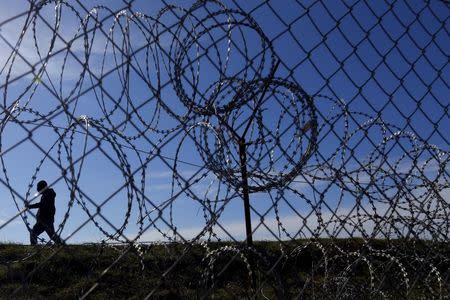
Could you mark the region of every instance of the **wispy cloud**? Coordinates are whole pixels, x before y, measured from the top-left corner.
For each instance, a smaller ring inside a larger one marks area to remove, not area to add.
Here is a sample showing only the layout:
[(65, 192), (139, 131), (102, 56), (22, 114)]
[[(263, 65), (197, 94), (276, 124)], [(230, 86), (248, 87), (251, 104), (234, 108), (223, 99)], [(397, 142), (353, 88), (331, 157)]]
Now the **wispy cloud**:
[(11, 226), (15, 226), (21, 224), (21, 222), (20, 221), (16, 219), (11, 221), (11, 222), (9, 222), (10, 220), (5, 219), (1, 218), (0, 219), (0, 226), (4, 225), (5, 223), (9, 223), (6, 226), (6, 227)]
[[(388, 236), (402, 234), (406, 235), (414, 228), (419, 228), (421, 238), (429, 238), (434, 229), (426, 226), (430, 222), (424, 212), (417, 211), (411, 212), (403, 208), (385, 203), (377, 202), (372, 205), (360, 206), (359, 212), (352, 207), (340, 207), (333, 211), (323, 209), (320, 214), (316, 212), (306, 216), (300, 216), (293, 214), (280, 216), (280, 224), (273, 215), (265, 218), (262, 222), (258, 218), (253, 219), (254, 240), (283, 240), (293, 238), (309, 238), (315, 236), (327, 238), (332, 237), (362, 237), (367, 236), (375, 238), (384, 238)], [(218, 220), (220, 226), (216, 225), (212, 228), (214, 233), (220, 238), (226, 240), (245, 240), (245, 220)], [(202, 226), (194, 226), (177, 229), (177, 234), (187, 241), (195, 238), (204, 231), (206, 224)], [(151, 228), (140, 237), (139, 241), (167, 241), (157, 230)], [(449, 197), (450, 189), (446, 189), (441, 193), (441, 197)], [(174, 233), (171, 229), (166, 229), (166, 233), (170, 236)]]

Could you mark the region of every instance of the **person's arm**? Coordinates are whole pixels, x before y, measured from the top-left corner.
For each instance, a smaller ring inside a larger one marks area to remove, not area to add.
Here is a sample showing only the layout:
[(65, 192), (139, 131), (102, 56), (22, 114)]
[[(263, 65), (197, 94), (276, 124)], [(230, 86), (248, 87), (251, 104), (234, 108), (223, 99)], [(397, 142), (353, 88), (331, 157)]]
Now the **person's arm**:
[(32, 205), (28, 204), (25, 206), (30, 209), (39, 208), (40, 207), (40, 203), (36, 203), (34, 204), (30, 204)]

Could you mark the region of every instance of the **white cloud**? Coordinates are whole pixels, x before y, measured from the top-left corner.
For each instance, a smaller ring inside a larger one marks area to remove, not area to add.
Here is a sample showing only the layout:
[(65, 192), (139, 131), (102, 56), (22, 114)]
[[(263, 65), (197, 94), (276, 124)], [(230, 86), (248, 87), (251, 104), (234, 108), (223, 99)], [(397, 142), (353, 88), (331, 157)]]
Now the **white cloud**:
[(4, 228), (0, 229), (0, 230), (4, 230), (6, 227), (20, 225), (21, 223), (16, 217), (16, 219), (11, 221), (7, 219), (2, 219), (4, 218), (0, 219), (0, 226), (5, 225), (3, 224), (8, 223)]
[[(290, 215), (280, 216), (281, 224), (289, 236), (285, 234), (273, 216), (265, 218), (262, 225), (256, 217), (252, 221), (254, 231), (253, 240), (271, 240), (295, 238), (309, 238), (313, 236), (312, 232), (316, 231), (319, 237), (361, 237), (366, 236), (380, 238), (385, 238), (389, 236), (395, 238), (399, 235), (406, 236), (411, 228), (422, 238), (430, 238), (433, 228), (428, 228), (426, 212), (416, 212), (412, 214), (406, 209), (386, 203), (375, 202), (374, 207), (366, 205), (360, 207), (359, 218), (356, 210), (351, 207), (340, 207), (334, 212), (323, 209), (321, 213), (322, 222), (320, 224), (318, 214), (314, 213), (304, 218), (297, 215)], [(236, 239), (241, 241), (245, 239), (245, 225), (244, 220), (224, 221), (218, 219), (223, 228), (216, 225), (212, 229), (219, 238), (226, 240)], [(202, 232), (206, 225), (181, 228), (177, 229), (178, 234), (187, 240), (195, 238)], [(139, 241), (163, 241), (167, 240), (157, 231), (152, 227), (140, 237)], [(446, 189), (440, 194), (445, 197), (450, 196), (450, 189)], [(172, 237), (173, 231), (166, 229), (165, 233)], [(440, 222), (435, 219), (436, 225)], [(413, 228), (408, 226), (414, 223)], [(375, 216), (375, 210), (378, 216)]]
[[(311, 232), (318, 228), (319, 222), (316, 214), (313, 214), (304, 219), (296, 215), (289, 215), (281, 217), (282, 226), (292, 237), (299, 238), (303, 238), (312, 237)], [(279, 232), (278, 223), (274, 217), (268, 217), (263, 221), (264, 225), (261, 224), (258, 219), (254, 219), (252, 224), (255, 231), (253, 235), (254, 240), (275, 240), (279, 239), (283, 240), (288, 238), (281, 230), (281, 235), (278, 235)], [(245, 240), (245, 224), (244, 220), (240, 221), (221, 221), (220, 218), (218, 222), (222, 226), (215, 225), (212, 230), (220, 239), (231, 240), (233, 238), (237, 240)], [(177, 233), (187, 240), (192, 239), (199, 235), (206, 226), (195, 226), (177, 229)], [(152, 227), (141, 236), (140, 241), (163, 241), (166, 239), (157, 231)], [(333, 213), (323, 213), (323, 220), (329, 220), (333, 219)], [(325, 226), (329, 231), (333, 231), (332, 224)], [(346, 208), (339, 213), (344, 215), (349, 212)], [(325, 232), (322, 227), (321, 236), (326, 236)], [(171, 236), (174, 232), (169, 230), (166, 233)], [(301, 235), (296, 234), (301, 230)], [(308, 227), (302, 227), (304, 223)], [(363, 228), (367, 230), (371, 228)]]

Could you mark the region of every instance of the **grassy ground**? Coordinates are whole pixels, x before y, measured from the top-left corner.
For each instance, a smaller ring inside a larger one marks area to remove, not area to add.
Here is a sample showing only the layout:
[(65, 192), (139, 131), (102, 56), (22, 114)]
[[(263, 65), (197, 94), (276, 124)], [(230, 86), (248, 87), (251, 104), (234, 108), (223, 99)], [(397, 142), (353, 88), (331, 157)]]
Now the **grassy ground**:
[[(439, 244), (420, 241), (371, 241), (369, 246), (359, 239), (319, 240), (313, 242), (302, 240), (284, 243), (282, 252), (278, 242), (256, 242), (254, 252), (248, 252), (240, 245), (228, 243), (208, 243), (208, 249), (201, 245), (168, 244), (144, 246), (140, 249), (123, 246), (89, 245), (68, 245), (61, 248), (50, 246), (0, 245), (0, 299), (77, 299), (93, 288), (86, 299), (142, 299), (148, 296), (153, 299), (204, 298), (228, 299), (251, 298), (255, 295), (259, 299), (270, 298), (289, 299), (298, 297), (302, 299), (380, 299), (384, 297), (395, 299), (407, 298), (416, 299), (450, 296), (449, 262), (450, 258), (450, 248), (448, 244)], [(249, 275), (249, 270), (253, 270), (253, 275)]]

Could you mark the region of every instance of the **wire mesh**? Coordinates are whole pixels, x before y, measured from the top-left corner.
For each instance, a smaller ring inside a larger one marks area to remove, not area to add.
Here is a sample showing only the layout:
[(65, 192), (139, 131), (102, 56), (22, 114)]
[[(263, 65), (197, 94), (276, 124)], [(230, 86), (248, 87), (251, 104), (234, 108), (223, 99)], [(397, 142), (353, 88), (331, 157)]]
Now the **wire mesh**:
[[(1, 14), (0, 29), (2, 102), (0, 136), (2, 209), (0, 228), (3, 241), (26, 242), (40, 216), (26, 206), (41, 197), (34, 191), (37, 181), (45, 179), (56, 192), (56, 232), (66, 243), (57, 245), (40, 236), (39, 246), (23, 247), (10, 254), (6, 244), (0, 246), (0, 292), (2, 297), (159, 298), (277, 298), (346, 299), (447, 298), (450, 292), (449, 267), (449, 160), (448, 4), (444, 1), (311, 1), (307, 0), (271, 1), (206, 0), (192, 1), (26, 1), (18, 1)], [(66, 266), (73, 273), (88, 278), (65, 289), (70, 279), (64, 279), (52, 289), (42, 289)], [(70, 264), (80, 264), (81, 270), (70, 269)]]

